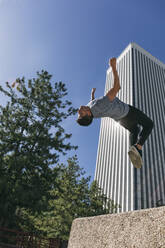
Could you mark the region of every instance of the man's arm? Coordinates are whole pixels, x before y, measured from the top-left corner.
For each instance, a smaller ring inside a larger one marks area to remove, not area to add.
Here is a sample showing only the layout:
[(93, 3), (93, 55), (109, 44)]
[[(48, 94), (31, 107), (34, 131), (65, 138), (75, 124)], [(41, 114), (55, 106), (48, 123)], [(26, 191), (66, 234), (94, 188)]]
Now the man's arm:
[(114, 77), (114, 83), (113, 88), (110, 89), (106, 95), (107, 95), (110, 101), (112, 101), (116, 96), (119, 90), (121, 89), (120, 84), (118, 73), (116, 67), (116, 58), (111, 58), (110, 61), (109, 61), (112, 68), (113, 75)]
[(96, 90), (96, 88), (92, 88), (91, 95), (91, 100), (94, 100), (95, 99), (94, 94)]

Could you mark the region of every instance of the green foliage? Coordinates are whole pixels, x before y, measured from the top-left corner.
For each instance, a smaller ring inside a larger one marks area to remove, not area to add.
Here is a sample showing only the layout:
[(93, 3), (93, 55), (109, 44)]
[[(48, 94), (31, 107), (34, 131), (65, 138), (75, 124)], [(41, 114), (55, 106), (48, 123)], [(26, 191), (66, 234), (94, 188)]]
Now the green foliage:
[(108, 199), (103, 193), (95, 181), (90, 186), (90, 177), (85, 177), (85, 172), (79, 165), (76, 156), (69, 158), (66, 165), (62, 164), (58, 164), (60, 154), (65, 156), (67, 151), (78, 148), (68, 142), (72, 134), (67, 134), (61, 124), (64, 119), (71, 115), (75, 114), (77, 110), (71, 106), (71, 102), (65, 99), (67, 92), (65, 86), (62, 82), (51, 84), (51, 76), (45, 70), (40, 73), (37, 73), (37, 78), (30, 80), (26, 83), (24, 78), (16, 80), (12, 86), (7, 83), (7, 90), (0, 86), (0, 92), (6, 95), (9, 100), (5, 106), (0, 106), (0, 226), (17, 229), (18, 227), (25, 231), (36, 232), (46, 237), (58, 238), (64, 241), (68, 239), (72, 222), (76, 217), (85, 217), (115, 212), (118, 206), (114, 204), (112, 200)]
[(52, 76), (45, 71), (37, 72), (37, 77), (25, 82), (24, 78), (18, 78), (12, 87), (6, 82), (7, 89), (0, 87), (0, 92), (4, 94), (9, 100), (5, 106), (0, 106), (0, 214), (0, 226), (13, 227), (18, 221), (17, 213), (19, 209), (24, 208), (33, 213), (38, 213), (47, 207), (47, 202), (50, 197), (50, 189), (58, 187), (55, 183), (55, 179), (57, 175), (57, 171), (50, 168), (58, 162), (60, 154), (66, 155), (67, 151), (78, 148), (71, 145), (69, 141), (71, 134), (66, 133), (60, 123), (69, 116), (75, 114), (76, 110), (71, 106), (71, 102), (65, 99), (67, 92), (65, 85), (61, 82), (57, 83), (51, 83)]
[(72, 158), (68, 159), (68, 163), (66, 166), (63, 164), (57, 166), (54, 170), (58, 170), (58, 175), (56, 178), (56, 182), (60, 188), (52, 189), (51, 192), (52, 199), (48, 201), (48, 211), (43, 211), (40, 215), (35, 218), (31, 216), (28, 217), (32, 220), (33, 218), (35, 229), (39, 232), (48, 237), (54, 237), (58, 238), (62, 240), (68, 240), (69, 235), (72, 222), (75, 218), (80, 217), (94, 216), (102, 214), (106, 214), (116, 212), (118, 205), (114, 203), (103, 194), (96, 181), (89, 185), (90, 177), (84, 177), (85, 172), (80, 168), (78, 164), (77, 157), (75, 156)]

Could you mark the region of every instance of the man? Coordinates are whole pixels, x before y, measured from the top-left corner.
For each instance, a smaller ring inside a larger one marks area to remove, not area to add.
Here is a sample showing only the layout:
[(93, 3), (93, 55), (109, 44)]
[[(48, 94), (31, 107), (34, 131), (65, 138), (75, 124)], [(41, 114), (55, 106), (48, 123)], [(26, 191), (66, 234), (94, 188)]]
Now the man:
[[(128, 153), (131, 161), (136, 168), (141, 168), (142, 164), (142, 147), (144, 143), (153, 129), (153, 121), (146, 115), (138, 109), (123, 102), (116, 97), (117, 94), (121, 88), (118, 73), (116, 67), (116, 57), (109, 60), (111, 65), (114, 78), (114, 84), (112, 88), (108, 92), (105, 96), (97, 99), (94, 98), (94, 95), (96, 88), (93, 88), (91, 94), (91, 101), (85, 106), (80, 106), (78, 113), (78, 117), (77, 121), (80, 125), (87, 126), (91, 124), (94, 118), (110, 117), (116, 121), (125, 128), (130, 131), (130, 141), (131, 145), (130, 149)], [(142, 130), (141, 130), (139, 126), (142, 126)]]

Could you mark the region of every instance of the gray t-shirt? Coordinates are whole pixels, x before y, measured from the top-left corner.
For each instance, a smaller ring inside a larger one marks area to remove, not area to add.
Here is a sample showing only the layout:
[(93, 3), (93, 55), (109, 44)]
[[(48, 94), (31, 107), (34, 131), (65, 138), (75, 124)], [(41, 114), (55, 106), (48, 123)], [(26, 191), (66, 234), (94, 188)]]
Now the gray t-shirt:
[(86, 105), (90, 107), (90, 108), (94, 118), (98, 118), (107, 117), (113, 118), (115, 121), (119, 121), (119, 120), (127, 115), (129, 111), (129, 105), (119, 100), (119, 98), (115, 97), (114, 100), (110, 101), (108, 97), (109, 96), (104, 96), (97, 99), (95, 99), (91, 101)]

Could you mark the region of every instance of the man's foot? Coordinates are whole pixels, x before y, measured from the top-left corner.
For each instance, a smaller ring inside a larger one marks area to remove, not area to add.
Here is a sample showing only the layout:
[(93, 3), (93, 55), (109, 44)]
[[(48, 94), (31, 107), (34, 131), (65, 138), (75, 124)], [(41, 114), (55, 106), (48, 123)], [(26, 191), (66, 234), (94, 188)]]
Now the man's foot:
[(143, 161), (142, 160), (142, 150), (138, 149), (136, 145), (132, 145), (134, 146), (131, 146), (129, 152), (128, 151), (129, 157), (132, 163), (135, 167), (136, 168), (141, 168), (142, 166)]

